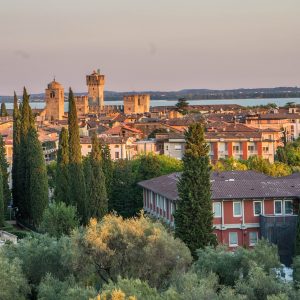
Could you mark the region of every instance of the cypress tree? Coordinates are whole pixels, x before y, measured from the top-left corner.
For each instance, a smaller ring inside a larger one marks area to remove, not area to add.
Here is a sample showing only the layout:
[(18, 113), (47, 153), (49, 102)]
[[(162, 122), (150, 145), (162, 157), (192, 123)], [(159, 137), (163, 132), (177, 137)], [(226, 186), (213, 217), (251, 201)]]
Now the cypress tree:
[(86, 190), (86, 199), (87, 213), (88, 219), (92, 216), (91, 205), (92, 186), (93, 170), (92, 172), (91, 158), (89, 153), (83, 160), (83, 166), (85, 182)]
[(59, 143), (57, 157), (57, 164), (55, 180), (56, 184), (55, 185), (55, 198), (56, 202), (65, 202), (69, 206), (71, 202), (69, 196), (69, 175), (68, 171), (69, 163), (69, 153), (68, 136), (68, 132), (66, 128), (62, 128), (59, 138)]
[(27, 154), (27, 166), (26, 187), (28, 191), (29, 199), (29, 218), (32, 222), (35, 227), (39, 225), (42, 219), (43, 213), (45, 209), (48, 205), (48, 180), (46, 166), (44, 159), (44, 156), (41, 144), (38, 139), (38, 136), (35, 127), (30, 127), (27, 135), (28, 139), (27, 144), (28, 149)]
[(21, 189), (20, 185), (21, 181), (19, 176), (20, 176), (20, 153), (21, 131), (21, 116), (20, 111), (18, 105), (18, 101), (16, 93), (14, 91), (14, 98), (13, 121), (13, 151), (12, 174), (12, 184), (13, 206), (15, 207), (19, 207), (20, 199), (21, 195), (20, 193)]
[(102, 167), (104, 174), (105, 178), (107, 195), (108, 199), (112, 198), (111, 197), (112, 188), (113, 168), (113, 163), (111, 158), (110, 149), (108, 145), (109, 144), (101, 144)]
[(30, 152), (30, 148), (28, 148), (28, 132), (30, 128), (35, 126), (33, 117), (31, 109), (29, 103), (29, 96), (24, 86), (23, 93), (23, 98), (21, 115), (20, 138), (20, 146), (19, 153), (20, 157), (18, 165), (18, 180), (20, 181), (19, 190), (19, 194), (20, 196), (18, 205), (19, 209), (19, 213), (22, 219), (30, 220), (30, 190), (27, 185), (29, 181), (28, 163), (28, 153)]
[(89, 201), (90, 217), (95, 217), (100, 219), (107, 213), (108, 209), (108, 202), (106, 189), (105, 178), (102, 168), (101, 161), (102, 159), (101, 154), (101, 150), (100, 146), (99, 141), (95, 134), (92, 138), (92, 149), (91, 153), (90, 158), (92, 173), (92, 179), (90, 183), (90, 193), (89, 197), (90, 197)]
[(209, 149), (204, 137), (204, 126), (200, 123), (191, 124), (185, 134), (186, 144), (186, 148), (183, 160), (183, 171), (180, 179), (178, 183), (178, 187), (179, 199), (176, 211), (174, 215), (175, 219), (175, 236), (184, 241), (191, 251), (192, 255), (196, 258), (196, 250), (209, 245), (216, 245), (216, 239), (213, 233), (213, 217), (211, 196), (210, 169), (208, 153)]
[(2, 174), (0, 171), (0, 228), (4, 226), (5, 216), (4, 202), (3, 187), (3, 181)]
[(87, 220), (86, 193), (85, 182), (82, 163), (80, 141), (76, 107), (72, 90), (70, 87), (69, 94), (69, 110), (68, 114), (69, 140), (69, 168), (70, 188), (69, 199), (71, 199), (71, 204), (77, 207), (77, 210), (82, 222), (85, 223)]
[(0, 167), (2, 175), (3, 194), (4, 200), (3, 199), (4, 203), (5, 210), (10, 203), (11, 197), (11, 195), (8, 183), (8, 176), (9, 178), (8, 169), (9, 165), (6, 158), (6, 154), (5, 147), (2, 135), (0, 135)]
[(1, 105), (1, 109), (0, 113), (1, 117), (7, 117), (8, 115), (6, 107), (5, 102), (2, 102)]

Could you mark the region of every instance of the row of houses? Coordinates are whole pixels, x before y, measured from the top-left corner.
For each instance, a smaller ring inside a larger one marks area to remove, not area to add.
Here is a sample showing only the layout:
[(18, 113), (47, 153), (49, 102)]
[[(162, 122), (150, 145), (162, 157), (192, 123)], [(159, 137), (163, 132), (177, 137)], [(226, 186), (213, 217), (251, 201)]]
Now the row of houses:
[[(214, 215), (213, 223), (215, 228), (214, 231), (220, 244), (226, 244), (231, 250), (238, 246), (247, 247), (252, 247), (257, 243), (258, 239), (264, 237), (277, 244), (279, 248), (279, 254), (284, 262), (290, 263), (293, 252), (294, 239), (299, 207), (300, 191), (300, 173), (296, 173), (290, 176), (278, 178), (271, 177), (254, 171), (229, 171), (225, 172), (212, 172), (211, 177), (211, 190), (212, 208)], [(138, 183), (143, 189), (143, 200), (145, 212), (156, 218), (160, 219), (174, 227), (174, 215), (179, 201), (177, 187), (178, 180), (180, 179), (180, 173), (173, 173), (148, 180)]]

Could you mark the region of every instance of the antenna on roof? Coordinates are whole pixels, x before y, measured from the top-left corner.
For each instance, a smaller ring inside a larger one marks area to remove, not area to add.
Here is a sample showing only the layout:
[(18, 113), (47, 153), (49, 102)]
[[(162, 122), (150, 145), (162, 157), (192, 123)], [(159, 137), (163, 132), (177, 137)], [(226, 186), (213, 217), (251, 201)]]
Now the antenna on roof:
[(100, 69), (98, 67), (97, 72), (100, 76)]
[(54, 74), (54, 78), (53, 80), (55, 83), (56, 79), (56, 76)]

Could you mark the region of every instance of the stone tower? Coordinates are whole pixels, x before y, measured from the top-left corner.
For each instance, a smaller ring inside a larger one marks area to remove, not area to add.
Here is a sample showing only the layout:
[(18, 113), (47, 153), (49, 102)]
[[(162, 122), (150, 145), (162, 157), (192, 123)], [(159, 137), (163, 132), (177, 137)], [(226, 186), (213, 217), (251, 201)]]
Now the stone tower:
[(100, 74), (100, 70), (93, 71), (93, 72), (91, 75), (87, 75), (86, 77), (86, 81), (88, 88), (89, 112), (98, 112), (104, 109), (104, 92), (105, 76)]
[(47, 88), (45, 90), (45, 103), (46, 101), (45, 118), (47, 120), (62, 120), (64, 115), (64, 90), (63, 86), (54, 80), (50, 83), (49, 83)]

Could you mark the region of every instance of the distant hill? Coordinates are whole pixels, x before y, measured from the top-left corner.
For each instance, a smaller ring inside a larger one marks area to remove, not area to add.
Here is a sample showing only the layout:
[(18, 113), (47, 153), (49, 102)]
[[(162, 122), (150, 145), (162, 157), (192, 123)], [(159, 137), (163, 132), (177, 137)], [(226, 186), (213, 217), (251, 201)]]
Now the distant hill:
[[(251, 99), (274, 98), (300, 98), (300, 88), (296, 87), (277, 87), (273, 88), (262, 88), (244, 89), (244, 88), (228, 90), (195, 89), (185, 89), (178, 91), (170, 91), (166, 92), (162, 91), (150, 91), (134, 92), (136, 91), (123, 92), (105, 91), (105, 100), (111, 101), (116, 100), (122, 100), (124, 95), (142, 93), (146, 93), (150, 94), (151, 98), (157, 100), (175, 100), (183, 97), (189, 100), (201, 100), (234, 99)], [(31, 101), (40, 101), (44, 99), (44, 93), (37, 94), (31, 94)], [(0, 101), (10, 102), (14, 101), (12, 96), (0, 96)], [(76, 93), (76, 95), (83, 95), (87, 93)], [(65, 96), (67, 100), (67, 93)]]

